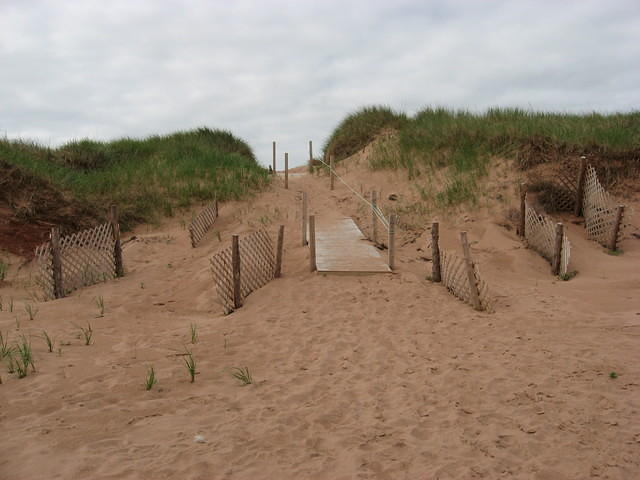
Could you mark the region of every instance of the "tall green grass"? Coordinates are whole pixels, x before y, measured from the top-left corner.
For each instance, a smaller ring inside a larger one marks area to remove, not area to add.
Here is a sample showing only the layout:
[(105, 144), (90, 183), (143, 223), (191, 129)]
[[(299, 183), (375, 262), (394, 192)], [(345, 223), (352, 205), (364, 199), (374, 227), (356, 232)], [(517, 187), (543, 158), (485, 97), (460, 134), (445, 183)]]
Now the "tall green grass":
[[(369, 158), (369, 166), (373, 169), (406, 168), (411, 179), (422, 173), (445, 167), (449, 168), (448, 185), (436, 194), (436, 201), (441, 207), (475, 199), (477, 180), (488, 172), (489, 161), (492, 156), (515, 157), (528, 145), (537, 144), (567, 153), (596, 152), (600, 154), (622, 153), (640, 150), (640, 112), (601, 114), (597, 113), (579, 114), (538, 112), (512, 108), (493, 108), (481, 113), (441, 108), (425, 108), (409, 118), (404, 114), (393, 112), (385, 107), (368, 107), (348, 115), (334, 130), (325, 146), (325, 152), (340, 151), (351, 154), (363, 148), (384, 129), (395, 129), (394, 134), (374, 147)], [(338, 160), (348, 155), (338, 155)], [(349, 149), (344, 149), (342, 145), (349, 145)], [(368, 129), (369, 135), (362, 133)]]
[(163, 136), (153, 136), (143, 139), (126, 138), (108, 142), (84, 140), (70, 142), (56, 149), (50, 149), (29, 141), (0, 139), (0, 158), (47, 180), (56, 187), (68, 193), (94, 210), (97, 215), (103, 215), (109, 202), (119, 204), (123, 228), (128, 228), (138, 223), (157, 220), (161, 215), (172, 215), (175, 209), (189, 206), (192, 202), (209, 200), (216, 196), (220, 200), (238, 199), (265, 186), (269, 180), (267, 171), (259, 166), (249, 145), (225, 131), (202, 128)]

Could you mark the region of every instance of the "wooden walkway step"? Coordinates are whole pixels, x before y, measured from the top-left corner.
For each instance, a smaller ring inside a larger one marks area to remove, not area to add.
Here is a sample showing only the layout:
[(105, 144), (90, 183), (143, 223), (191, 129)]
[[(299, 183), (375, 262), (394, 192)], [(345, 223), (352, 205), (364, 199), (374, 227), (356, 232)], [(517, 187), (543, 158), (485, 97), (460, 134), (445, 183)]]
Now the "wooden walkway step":
[(381, 254), (379, 250), (368, 241), (351, 218), (324, 220), (316, 218), (316, 261), (317, 271), (323, 273), (351, 273), (355, 274), (378, 273), (391, 273), (385, 256)]

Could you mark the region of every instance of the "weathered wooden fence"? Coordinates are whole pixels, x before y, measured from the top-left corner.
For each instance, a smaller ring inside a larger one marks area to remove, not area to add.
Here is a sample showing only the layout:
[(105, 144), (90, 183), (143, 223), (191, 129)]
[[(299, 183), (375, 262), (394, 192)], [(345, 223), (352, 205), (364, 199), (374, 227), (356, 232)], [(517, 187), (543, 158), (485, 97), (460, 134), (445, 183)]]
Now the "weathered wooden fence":
[(278, 241), (275, 251), (270, 235), (264, 230), (260, 230), (240, 239), (238, 235), (233, 236), (232, 245), (219, 252), (210, 259), (211, 269), (219, 298), (225, 314), (229, 314), (242, 306), (244, 300), (249, 294), (263, 286), (273, 279), (279, 277), (281, 272), (284, 226), (279, 226)]
[(435, 221), (432, 226), (432, 272), (431, 281), (440, 282), (455, 296), (464, 302), (469, 304), (477, 310), (491, 310), (490, 297), (488, 285), (481, 276), (478, 266), (471, 258), (466, 232), (461, 232), (460, 237), (463, 250), (463, 258), (453, 253), (439, 249), (439, 224)]
[(570, 243), (567, 236), (564, 232), (563, 223), (556, 223), (546, 215), (539, 213), (525, 200), (524, 221), (525, 225), (523, 235), (529, 247), (536, 251), (544, 258), (550, 262), (552, 266), (552, 273), (555, 275), (563, 275), (568, 274), (570, 258)]
[(589, 164), (586, 170), (584, 182), (584, 190), (582, 206), (586, 229), (588, 238), (596, 241), (602, 245), (612, 250), (616, 250), (619, 239), (624, 229), (623, 219), (625, 207), (617, 204), (608, 192), (603, 188), (598, 179), (595, 169)]
[(60, 237), (58, 228), (53, 229), (51, 235), (51, 241), (37, 247), (35, 251), (35, 259), (37, 268), (36, 280), (43, 290), (43, 300), (49, 300), (63, 297), (74, 291), (83, 287), (124, 275), (119, 227), (116, 210), (112, 208), (109, 222), (72, 234)]
[(195, 248), (210, 228), (215, 222), (218, 216), (218, 203), (216, 198), (211, 203), (204, 207), (198, 214), (194, 216), (189, 226), (189, 230), (191, 245)]

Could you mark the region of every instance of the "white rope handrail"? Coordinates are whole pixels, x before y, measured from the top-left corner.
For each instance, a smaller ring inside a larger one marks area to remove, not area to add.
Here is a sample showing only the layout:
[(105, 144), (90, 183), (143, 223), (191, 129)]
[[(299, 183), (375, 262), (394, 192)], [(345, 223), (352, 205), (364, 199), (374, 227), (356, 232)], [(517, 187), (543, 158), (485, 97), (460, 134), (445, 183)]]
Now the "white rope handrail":
[(384, 227), (389, 231), (389, 221), (385, 217), (382, 211), (359, 193), (353, 188), (343, 179), (336, 172), (330, 165), (325, 162), (321, 159), (317, 159), (329, 169), (330, 173), (332, 173), (350, 190), (365, 203), (370, 206), (372, 210), (380, 220)]

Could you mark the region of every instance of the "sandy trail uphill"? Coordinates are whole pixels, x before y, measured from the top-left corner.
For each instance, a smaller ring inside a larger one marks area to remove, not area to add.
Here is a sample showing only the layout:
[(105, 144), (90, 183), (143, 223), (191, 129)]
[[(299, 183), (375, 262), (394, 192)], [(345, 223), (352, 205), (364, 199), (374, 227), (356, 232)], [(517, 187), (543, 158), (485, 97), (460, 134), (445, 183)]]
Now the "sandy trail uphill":
[[(0, 389), (0, 479), (287, 479), (506, 478), (577, 479), (595, 477), (623, 479), (640, 477), (640, 354), (639, 241), (625, 240), (621, 257), (609, 256), (580, 236), (579, 225), (569, 225), (578, 276), (567, 283), (550, 276), (547, 262), (523, 246), (514, 233), (501, 228), (489, 212), (472, 212), (440, 220), (443, 247), (455, 249), (460, 228), (468, 229), (474, 255), (495, 295), (495, 313), (477, 312), (425, 278), (429, 271), (427, 235), (399, 234), (396, 272), (384, 275), (338, 276), (309, 273), (308, 248), (301, 246), (299, 189), (308, 193), (310, 212), (322, 218), (365, 217), (352, 193), (338, 183), (330, 193), (326, 177), (291, 176), (289, 191), (279, 182), (250, 201), (222, 204), (219, 221), (197, 249), (192, 249), (180, 218), (156, 227), (140, 228), (125, 249), (126, 277), (80, 290), (66, 299), (39, 304), (35, 320), (26, 319), (23, 272), (0, 289), (3, 299), (14, 297), (14, 312), (0, 311), (0, 329), (14, 339), (31, 334), (37, 372), (19, 380), (3, 371)], [(230, 235), (265, 227), (273, 234), (280, 223), (285, 225), (284, 275), (247, 297), (244, 307), (224, 317), (209, 273), (208, 257), (230, 243)], [(407, 194), (409, 188), (397, 174), (366, 173), (368, 185), (384, 185), (386, 193)], [(187, 347), (197, 359), (197, 379), (191, 384), (181, 355)], [(243, 387), (231, 374), (231, 368), (247, 366), (254, 383)], [(150, 392), (142, 387), (148, 366), (154, 366), (159, 382)], [(61, 353), (48, 353), (40, 336), (45, 329), (56, 341)], [(77, 325), (94, 327), (94, 344), (83, 345)], [(355, 184), (366, 174), (354, 167), (343, 175)], [(104, 297), (105, 313), (99, 319), (95, 298)], [(197, 327), (198, 343), (191, 343), (190, 325)]]

